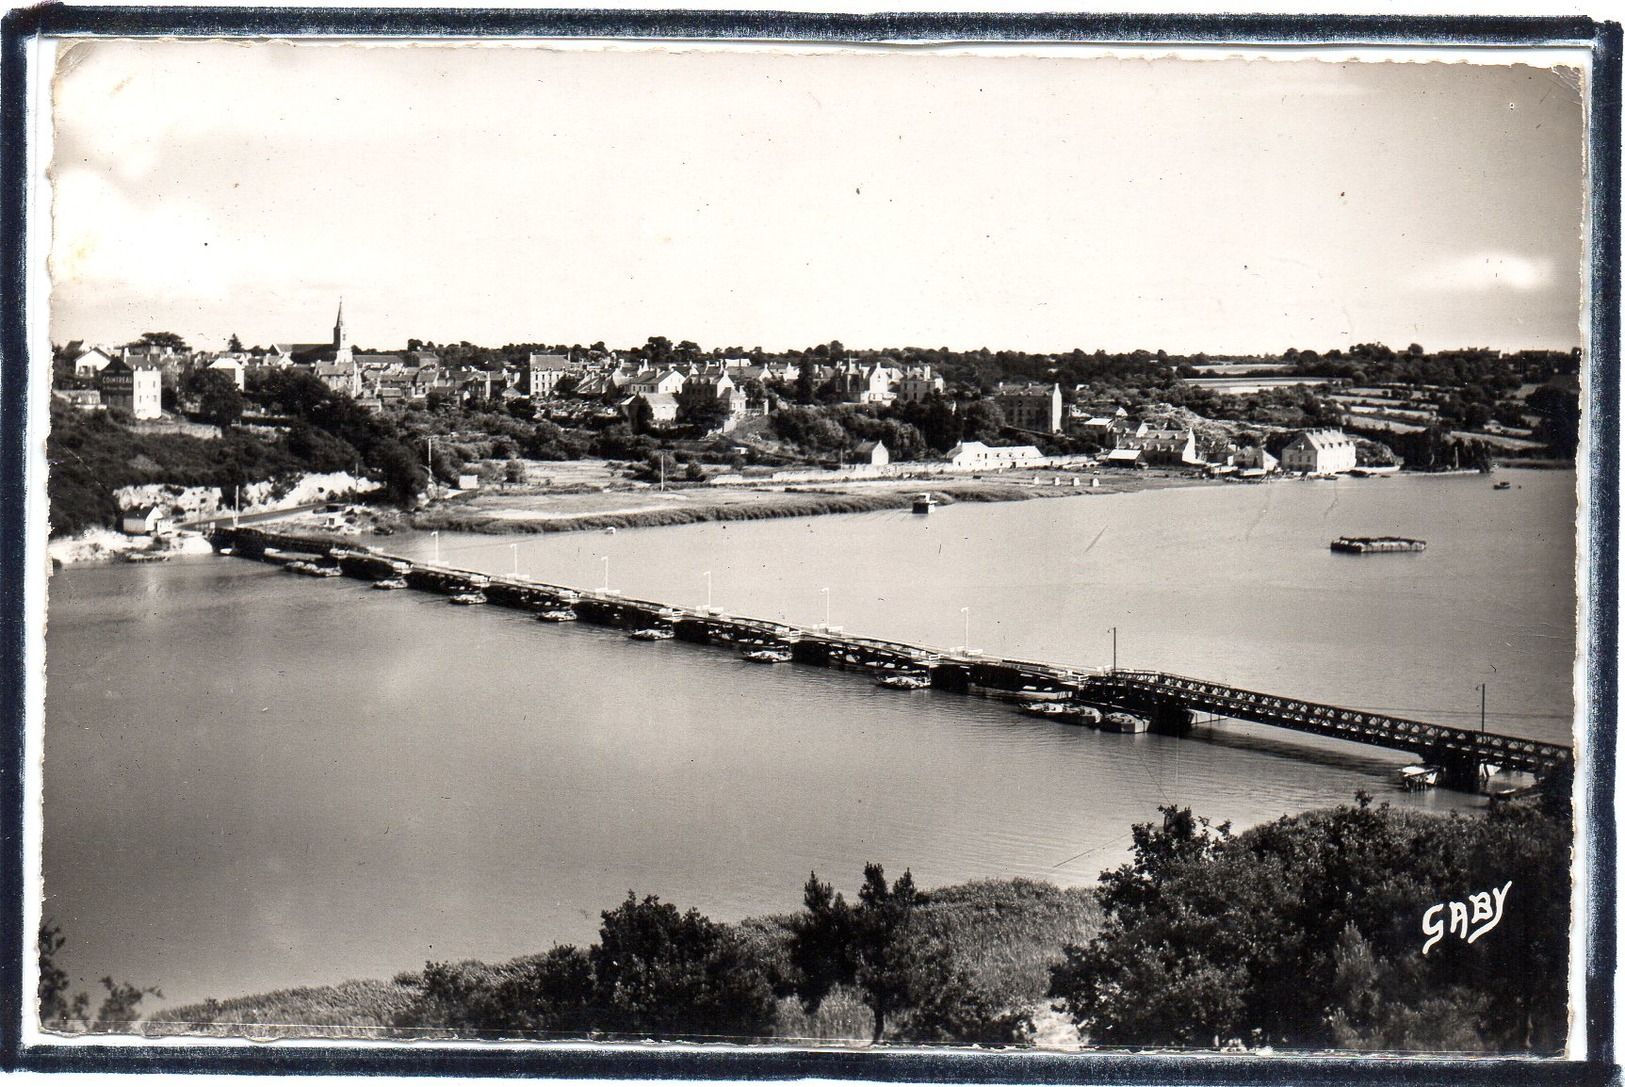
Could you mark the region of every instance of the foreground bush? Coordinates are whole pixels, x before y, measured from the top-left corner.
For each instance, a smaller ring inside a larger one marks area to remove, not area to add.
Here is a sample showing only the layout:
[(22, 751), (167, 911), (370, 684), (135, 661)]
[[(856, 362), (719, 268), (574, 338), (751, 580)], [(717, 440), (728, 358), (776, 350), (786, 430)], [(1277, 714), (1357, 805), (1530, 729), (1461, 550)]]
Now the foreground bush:
[(764, 973), (746, 951), (743, 938), (734, 928), (713, 922), (691, 909), (684, 913), (650, 895), (639, 902), (631, 893), (617, 909), (603, 912), (599, 943), (584, 951), (568, 946), (502, 965), (428, 963), (420, 980), (422, 997), (394, 1018), (394, 1026), (408, 1030), (448, 1030), (460, 1035), (547, 1037), (592, 1034), (673, 1040), (764, 1037), (771, 1032), (775, 1011), (774, 993)]
[[(1364, 796), (1358, 804), (1281, 819), (1236, 836), (1174, 807), (1164, 808), (1164, 823), (1134, 828), (1135, 860), (1100, 877), (1106, 927), (1091, 943), (1071, 946), (1053, 975), (1053, 991), (1091, 1041), (1102, 1044), (1209, 1047), (1233, 1042), (1284, 1047), (1556, 1053), (1565, 1036), (1570, 836), (1567, 815), (1510, 806), (1481, 817), (1442, 817), (1371, 807)], [(1504, 917), (1474, 943), (1448, 934), (1423, 954), (1427, 909), (1508, 884)]]

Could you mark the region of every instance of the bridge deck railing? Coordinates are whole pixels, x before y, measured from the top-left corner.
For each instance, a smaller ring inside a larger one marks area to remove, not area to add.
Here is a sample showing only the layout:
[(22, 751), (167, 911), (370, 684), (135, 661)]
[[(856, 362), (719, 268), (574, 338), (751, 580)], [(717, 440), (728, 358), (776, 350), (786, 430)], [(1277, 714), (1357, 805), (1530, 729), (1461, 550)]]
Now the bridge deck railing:
[(1518, 737), (1475, 731), (1278, 696), (1167, 673), (1120, 670), (1100, 677), (1105, 683), (1119, 683), (1153, 693), (1174, 694), (1189, 705), (1226, 716), (1300, 728), (1340, 738), (1382, 741), (1412, 752), (1447, 752), (1502, 763), (1514, 768), (1546, 769), (1571, 761), (1572, 753), (1569, 747)]

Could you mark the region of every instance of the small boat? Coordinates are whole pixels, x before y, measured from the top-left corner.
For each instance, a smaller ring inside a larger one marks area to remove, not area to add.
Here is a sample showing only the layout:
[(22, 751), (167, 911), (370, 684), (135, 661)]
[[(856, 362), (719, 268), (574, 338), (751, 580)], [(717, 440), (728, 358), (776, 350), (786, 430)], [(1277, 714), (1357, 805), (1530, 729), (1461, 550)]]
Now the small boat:
[(576, 621), (578, 617), (574, 610), (566, 607), (544, 609), (536, 614), (537, 621), (555, 623)]
[(792, 658), (792, 650), (786, 646), (761, 646), (743, 651), (741, 655), (745, 660), (756, 663), (773, 664), (789, 662)]
[(229, 546), (226, 546), (219, 548), (217, 553), (223, 556), (233, 556), (235, 553), (235, 549)]
[(1145, 718), (1123, 712), (1115, 711), (1104, 715), (1099, 726), (1103, 731), (1128, 734), (1135, 734), (1147, 732), (1148, 722)]
[(448, 598), (450, 603), (461, 605), (481, 605), (487, 602), (484, 592), (477, 590), (454, 593)]
[(1419, 552), (1424, 551), (1427, 545), (1425, 540), (1392, 536), (1368, 537), (1357, 537), (1343, 536), (1331, 542), (1330, 549), (1339, 552), (1357, 554)]
[(1017, 689), (989, 686), (973, 682), (967, 684), (968, 691), (973, 694), (997, 700), (1025, 703), (1036, 702), (1064, 702), (1072, 697), (1075, 692), (1069, 689), (1060, 687), (1045, 687), (1029, 684)]
[(918, 494), (914, 499), (912, 505), (913, 514), (928, 515), (936, 502), (930, 492)]
[(407, 583), (404, 578), (396, 577), (391, 577), (372, 582), (371, 587), (376, 590), (391, 590), (404, 589), (408, 587)]
[(1017, 709), (1026, 714), (1043, 717), (1059, 717), (1068, 713), (1071, 709), (1067, 703), (1060, 701), (1050, 701), (1028, 700), (1017, 703)]
[(283, 568), (285, 572), (300, 573), (305, 573), (314, 565), (304, 560), (294, 560), (284, 564)]
[(1075, 703), (1055, 701), (1026, 701), (1017, 704), (1018, 711), (1034, 716), (1067, 724), (1099, 726), (1102, 718), (1101, 712), (1093, 707)]
[(167, 561), (170, 556), (170, 552), (158, 551), (133, 551), (125, 553), (124, 558), (126, 562), (141, 564)]
[(1398, 773), (1399, 783), (1408, 791), (1418, 791), (1432, 787), (1438, 784), (1442, 771), (1441, 767), (1425, 764), (1417, 764), (1402, 768)]
[(917, 690), (929, 688), (932, 683), (931, 676), (922, 673), (900, 672), (883, 675), (876, 681), (878, 685), (897, 690)]
[(1498, 491), (1511, 490), (1512, 484), (1508, 481), (1499, 481), (1493, 484), (1493, 489)]
[(671, 628), (663, 627), (650, 627), (632, 631), (627, 636), (632, 639), (647, 641), (667, 640), (674, 638), (675, 632)]
[(307, 569), (300, 571), (310, 576), (323, 577), (325, 578), (341, 576), (342, 572), (338, 567), (312, 563), (307, 565)]

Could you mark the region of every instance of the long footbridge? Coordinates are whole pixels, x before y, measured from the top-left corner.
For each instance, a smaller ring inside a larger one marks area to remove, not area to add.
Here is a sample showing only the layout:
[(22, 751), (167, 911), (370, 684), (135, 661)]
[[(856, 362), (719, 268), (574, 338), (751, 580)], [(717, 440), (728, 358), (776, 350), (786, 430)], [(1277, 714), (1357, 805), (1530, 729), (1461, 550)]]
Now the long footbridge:
[(1404, 752), (1442, 769), (1445, 784), (1473, 790), (1491, 768), (1532, 774), (1554, 785), (1566, 782), (1572, 773), (1572, 750), (1567, 746), (1322, 704), (1156, 671), (1088, 669), (945, 650), (852, 635), (833, 627), (812, 628), (630, 598), (609, 590), (592, 591), (547, 584), (517, 575), (493, 575), (410, 559), (340, 542), (237, 526), (216, 529), (215, 546), (244, 557), (283, 563), (301, 559), (368, 582), (398, 577), (411, 589), (450, 595), (478, 590), (488, 603), (629, 630), (666, 630), (675, 638), (747, 651), (774, 648), (795, 662), (886, 676), (910, 676), (936, 689), (1024, 701), (1060, 700), (1144, 719), (1150, 730), (1180, 736), (1191, 730), (1198, 712)]

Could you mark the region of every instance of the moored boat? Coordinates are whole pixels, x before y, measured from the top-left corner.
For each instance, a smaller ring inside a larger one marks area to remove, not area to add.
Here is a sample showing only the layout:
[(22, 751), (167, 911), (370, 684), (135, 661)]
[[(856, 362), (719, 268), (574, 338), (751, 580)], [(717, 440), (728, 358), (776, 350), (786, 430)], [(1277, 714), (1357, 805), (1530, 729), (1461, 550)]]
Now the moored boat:
[(1330, 543), (1330, 550), (1357, 554), (1412, 552), (1422, 552), (1428, 544), (1424, 540), (1394, 536), (1364, 537), (1342, 536)]
[(1149, 722), (1145, 718), (1132, 714), (1116, 711), (1104, 715), (1099, 726), (1103, 731), (1128, 734), (1135, 734), (1147, 732)]
[(970, 681), (966, 687), (970, 693), (997, 700), (1024, 702), (1063, 702), (1071, 698), (1075, 692), (1069, 689), (1060, 687), (1047, 687), (1030, 684), (1017, 689), (990, 686)]
[(792, 658), (792, 650), (786, 646), (759, 646), (745, 650), (741, 654), (743, 659), (756, 663), (772, 664), (789, 662)]
[(486, 603), (487, 599), (483, 592), (476, 590), (454, 593), (448, 599), (449, 603), (461, 605), (481, 605)]
[(1438, 784), (1442, 771), (1441, 767), (1425, 764), (1418, 764), (1405, 767), (1398, 771), (1398, 781), (1407, 791), (1417, 791), (1433, 787)]
[(668, 640), (675, 637), (675, 633), (670, 627), (648, 627), (632, 631), (627, 636), (632, 639), (645, 641)]
[(1506, 490), (1510, 490), (1512, 486), (1511, 482), (1503, 480), (1497, 482), (1493, 485), (1493, 489), (1499, 491)]
[(877, 680), (877, 685), (897, 690), (919, 690), (928, 688), (933, 684), (929, 674), (913, 672), (897, 672), (879, 676)]
[(124, 558), (126, 562), (141, 564), (167, 561), (171, 553), (164, 551), (132, 551), (125, 553)]
[(371, 587), (376, 590), (389, 590), (404, 589), (408, 587), (407, 583), (404, 578), (396, 577), (392, 577), (379, 580), (372, 583)]
[(578, 617), (573, 609), (565, 607), (543, 609), (535, 615), (538, 621), (555, 623), (576, 621)]
[(1020, 712), (1033, 716), (1068, 724), (1099, 726), (1102, 717), (1101, 712), (1093, 707), (1070, 701), (1025, 701), (1018, 703), (1017, 707)]

